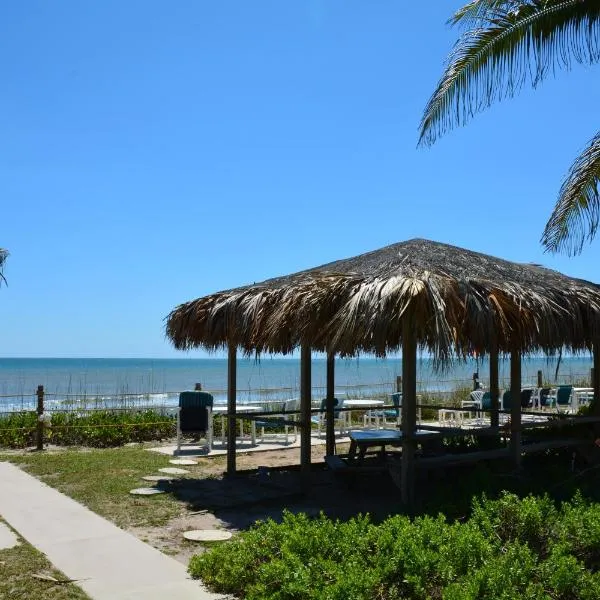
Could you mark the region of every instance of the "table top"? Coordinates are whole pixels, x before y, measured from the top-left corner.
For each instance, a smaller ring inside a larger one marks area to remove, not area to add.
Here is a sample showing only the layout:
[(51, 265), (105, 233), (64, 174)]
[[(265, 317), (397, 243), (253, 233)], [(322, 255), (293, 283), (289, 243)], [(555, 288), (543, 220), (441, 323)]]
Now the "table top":
[(378, 400), (356, 399), (350, 399), (348, 400), (344, 400), (342, 404), (342, 408), (347, 407), (375, 407), (382, 406), (386, 403), (382, 400)]
[[(262, 406), (254, 405), (237, 405), (236, 408), (236, 413), (253, 412), (258, 412), (264, 410)], [(215, 413), (227, 413), (227, 405), (218, 405), (213, 407), (212, 412)]]
[[(375, 442), (396, 441), (400, 440), (402, 437), (402, 431), (398, 430), (372, 429), (367, 430), (355, 430), (349, 432), (349, 436), (353, 441), (360, 442)], [(421, 436), (426, 435), (434, 436), (436, 435), (440, 435), (438, 431), (420, 430), (416, 430), (415, 435)]]

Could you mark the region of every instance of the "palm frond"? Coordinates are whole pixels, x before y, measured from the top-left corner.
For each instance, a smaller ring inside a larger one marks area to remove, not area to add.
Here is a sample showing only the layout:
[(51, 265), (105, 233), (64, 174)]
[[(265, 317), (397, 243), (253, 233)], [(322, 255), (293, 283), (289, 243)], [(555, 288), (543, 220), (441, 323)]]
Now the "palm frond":
[(541, 241), (546, 250), (551, 252), (566, 251), (571, 255), (580, 253), (586, 240), (591, 241), (598, 228), (600, 216), (600, 132), (598, 132), (573, 164), (567, 177), (562, 185), (557, 202), (543, 233)]
[[(464, 124), (475, 114), (485, 109), (495, 101), (514, 96), (528, 80), (534, 88), (557, 68), (570, 68), (573, 63), (591, 64), (600, 61), (600, 3), (596, 0), (524, 0), (515, 5), (511, 2), (500, 3), (490, 1), (467, 5), (458, 20), (476, 17), (481, 24), (469, 29), (460, 37), (451, 54), (445, 71), (427, 105), (420, 126), (419, 144), (432, 144), (439, 136), (456, 126)], [(479, 14), (477, 6), (490, 6), (488, 11)]]
[(8, 251), (4, 249), (0, 248), (0, 282), (2, 282), (6, 283), (6, 280), (3, 274), (3, 270), (4, 264), (9, 255)]
[(517, 9), (519, 5), (523, 3), (521, 0), (472, 0), (462, 7), (453, 14), (447, 22), (451, 25), (461, 25), (465, 27), (470, 27), (480, 22), (488, 20), (495, 15), (497, 11), (502, 10), (506, 12)]

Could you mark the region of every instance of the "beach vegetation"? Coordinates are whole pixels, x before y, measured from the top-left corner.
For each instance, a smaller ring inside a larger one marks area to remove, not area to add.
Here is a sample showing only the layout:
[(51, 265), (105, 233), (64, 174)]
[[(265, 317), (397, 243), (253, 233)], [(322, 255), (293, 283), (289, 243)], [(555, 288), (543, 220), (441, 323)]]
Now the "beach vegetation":
[[(126, 443), (158, 440), (172, 438), (175, 434), (176, 425), (174, 418), (165, 415), (158, 411), (149, 409), (136, 411), (124, 410), (110, 410), (54, 412), (44, 431), (44, 443), (65, 446), (115, 447)], [(35, 444), (38, 415), (33, 411), (22, 411), (0, 416), (0, 447), (13, 448), (26, 448)]]
[(212, 590), (251, 600), (364, 600), (423, 600), (440, 597), (447, 600), (520, 599), (592, 600), (600, 596), (600, 505), (587, 502), (578, 494), (570, 501), (557, 505), (547, 496), (530, 496), (522, 498), (507, 492), (495, 500), (482, 496), (473, 501), (470, 517), (462, 522), (450, 522), (443, 514), (413, 518), (398, 514), (376, 525), (366, 516), (358, 516), (345, 522), (331, 520), (323, 515), (317, 518), (286, 512), (280, 525), (271, 520), (260, 523), (232, 540), (191, 559), (188, 571), (195, 577), (200, 577)]

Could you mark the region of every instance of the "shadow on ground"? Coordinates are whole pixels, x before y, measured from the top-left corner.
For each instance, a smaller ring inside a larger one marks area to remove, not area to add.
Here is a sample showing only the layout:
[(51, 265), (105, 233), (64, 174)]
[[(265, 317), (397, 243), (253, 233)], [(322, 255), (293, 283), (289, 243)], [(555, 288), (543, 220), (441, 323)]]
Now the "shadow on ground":
[[(159, 487), (171, 493), (192, 511), (208, 510), (224, 523), (226, 527), (238, 530), (246, 529), (256, 521), (270, 518), (280, 522), (283, 511), (302, 512), (315, 517), (321, 512), (333, 519), (347, 520), (359, 514), (369, 513), (375, 522), (405, 511), (401, 503), (400, 491), (388, 472), (360, 472), (349, 478), (326, 469), (325, 465), (314, 465), (310, 474), (310, 486), (304, 486), (305, 480), (296, 467), (264, 468), (244, 471), (234, 477), (220, 477), (201, 479), (186, 478), (160, 483)], [(473, 465), (420, 473), (418, 477), (416, 499), (412, 514), (436, 514), (441, 511), (450, 519), (460, 519), (468, 516), (474, 497), (483, 493), (492, 498), (505, 489), (524, 497), (529, 493), (547, 493), (558, 501), (570, 499), (578, 488), (591, 499), (600, 500), (600, 468), (579, 461), (575, 462), (571, 452), (558, 451), (542, 456), (526, 458), (521, 469), (517, 469), (508, 461), (483, 462)]]

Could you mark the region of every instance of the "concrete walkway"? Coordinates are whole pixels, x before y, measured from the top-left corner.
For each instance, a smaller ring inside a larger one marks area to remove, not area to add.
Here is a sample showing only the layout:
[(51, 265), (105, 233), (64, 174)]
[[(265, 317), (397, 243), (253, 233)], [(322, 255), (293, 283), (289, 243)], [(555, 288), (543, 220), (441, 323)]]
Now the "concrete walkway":
[(69, 578), (79, 580), (77, 584), (94, 600), (209, 600), (223, 597), (208, 593), (199, 583), (190, 579), (184, 565), (165, 555), (69, 498), (7, 462), (0, 462), (0, 515), (27, 541), (46, 555), (50, 562)]

